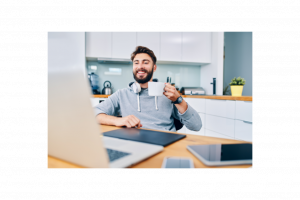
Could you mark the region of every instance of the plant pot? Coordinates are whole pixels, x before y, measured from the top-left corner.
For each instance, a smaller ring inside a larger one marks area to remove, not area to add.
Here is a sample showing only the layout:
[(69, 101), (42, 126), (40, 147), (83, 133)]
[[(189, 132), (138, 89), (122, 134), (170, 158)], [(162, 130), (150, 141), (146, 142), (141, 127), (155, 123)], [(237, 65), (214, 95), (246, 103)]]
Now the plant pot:
[(244, 85), (232, 85), (230, 86), (231, 88), (231, 92), (232, 96), (242, 96), (243, 86)]

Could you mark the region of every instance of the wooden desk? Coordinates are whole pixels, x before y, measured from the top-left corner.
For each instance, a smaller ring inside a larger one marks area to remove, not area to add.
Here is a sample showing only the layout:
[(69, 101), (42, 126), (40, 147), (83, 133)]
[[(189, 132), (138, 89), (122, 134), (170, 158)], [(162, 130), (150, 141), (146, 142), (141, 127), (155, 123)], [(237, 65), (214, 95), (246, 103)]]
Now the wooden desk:
[[(194, 163), (195, 168), (248, 168), (253, 165), (235, 165), (229, 166), (213, 167), (209, 167), (205, 165), (200, 161), (191, 153), (186, 149), (186, 145), (207, 144), (223, 144), (246, 143), (250, 143), (244, 141), (225, 139), (211, 137), (186, 134), (185, 138), (165, 147), (163, 151), (135, 165), (130, 168), (161, 168), (164, 158), (172, 156), (179, 157), (188, 157), (192, 159)], [(49, 156), (48, 157), (48, 168), (80, 168), (80, 166), (71, 163)], [(102, 132), (106, 132), (112, 130), (118, 129), (118, 127), (102, 125), (100, 125)], [(173, 133), (177, 134), (176, 132)]]

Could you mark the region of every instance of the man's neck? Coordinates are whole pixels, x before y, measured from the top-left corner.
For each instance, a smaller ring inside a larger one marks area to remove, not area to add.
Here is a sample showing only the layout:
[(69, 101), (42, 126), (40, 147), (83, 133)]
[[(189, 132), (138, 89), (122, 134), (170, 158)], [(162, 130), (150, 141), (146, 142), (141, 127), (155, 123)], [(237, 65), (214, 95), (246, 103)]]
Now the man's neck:
[[(140, 83), (141, 88), (148, 88), (148, 81), (147, 83), (142, 83), (144, 84)], [(152, 78), (151, 80), (149, 82), (152, 82)]]

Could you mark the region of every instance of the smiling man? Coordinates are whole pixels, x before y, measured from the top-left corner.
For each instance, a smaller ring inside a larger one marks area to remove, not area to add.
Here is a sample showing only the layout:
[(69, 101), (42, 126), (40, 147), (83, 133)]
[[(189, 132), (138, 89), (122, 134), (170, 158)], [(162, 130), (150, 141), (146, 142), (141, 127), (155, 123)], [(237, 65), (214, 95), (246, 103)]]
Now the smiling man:
[[(194, 131), (198, 131), (202, 128), (202, 123), (199, 115), (180, 95), (175, 88), (168, 83), (165, 83), (164, 95), (156, 97), (148, 95), (148, 82), (153, 82), (153, 73), (157, 70), (156, 57), (152, 50), (142, 46), (137, 46), (135, 51), (131, 55), (131, 59), (133, 62), (133, 76), (136, 82), (129, 83), (128, 87), (117, 91), (113, 94), (105, 101), (99, 104), (95, 107), (96, 117), (98, 123), (106, 125), (125, 126), (129, 128), (134, 127), (141, 128), (139, 127), (154, 129), (172, 131), (176, 131), (174, 123), (174, 118), (178, 119), (183, 124), (189, 129)], [(122, 117), (116, 117), (119, 113)]]

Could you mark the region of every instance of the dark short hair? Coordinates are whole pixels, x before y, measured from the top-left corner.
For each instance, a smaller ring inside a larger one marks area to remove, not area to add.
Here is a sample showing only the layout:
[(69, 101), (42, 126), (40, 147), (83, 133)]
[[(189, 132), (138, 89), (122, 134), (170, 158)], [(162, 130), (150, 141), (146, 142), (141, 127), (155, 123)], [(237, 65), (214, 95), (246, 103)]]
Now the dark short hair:
[(149, 55), (151, 58), (155, 66), (156, 62), (156, 59), (157, 61), (155, 54), (154, 55), (153, 51), (146, 47), (142, 46), (137, 46), (135, 50), (131, 55), (131, 59), (133, 62), (133, 60), (137, 54), (141, 53), (145, 53)]

